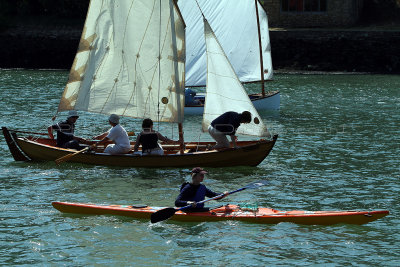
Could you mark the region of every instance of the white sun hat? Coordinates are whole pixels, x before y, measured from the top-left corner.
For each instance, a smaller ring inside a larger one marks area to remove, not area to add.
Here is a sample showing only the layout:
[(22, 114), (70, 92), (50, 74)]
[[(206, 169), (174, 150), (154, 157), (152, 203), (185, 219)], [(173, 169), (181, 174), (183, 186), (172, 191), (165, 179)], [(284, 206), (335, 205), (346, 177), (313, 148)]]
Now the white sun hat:
[(119, 124), (119, 119), (120, 119), (118, 115), (114, 114), (111, 114), (109, 118), (109, 121), (116, 124)]

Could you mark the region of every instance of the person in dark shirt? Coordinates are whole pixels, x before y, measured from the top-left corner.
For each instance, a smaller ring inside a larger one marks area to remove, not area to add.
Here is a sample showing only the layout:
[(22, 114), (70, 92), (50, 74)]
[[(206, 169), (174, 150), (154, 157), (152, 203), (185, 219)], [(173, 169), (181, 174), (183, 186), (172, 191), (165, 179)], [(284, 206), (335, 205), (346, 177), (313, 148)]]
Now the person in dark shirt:
[(227, 135), (231, 136), (232, 143), (234, 148), (237, 148), (236, 140), (236, 136), (235, 136), (237, 128), (243, 123), (250, 123), (252, 117), (250, 111), (245, 111), (241, 113), (233, 112), (232, 110), (221, 115), (212, 121), (210, 126), (208, 128), (209, 133), (214, 140), (216, 141), (216, 145), (211, 149), (229, 148), (230, 144), (226, 136)]
[(74, 110), (70, 110), (68, 115), (67, 120), (58, 122), (60, 123), (52, 125), (48, 127), (48, 134), (51, 139), (54, 139), (53, 130), (57, 132), (57, 147), (74, 149), (81, 150), (83, 147), (79, 145), (79, 142), (84, 143), (88, 142), (84, 139), (79, 137), (74, 136), (75, 124), (78, 118), (79, 118), (78, 113)]
[(192, 106), (201, 105), (203, 104), (199, 100), (195, 98), (196, 94), (196, 92), (188, 88), (186, 88), (185, 91), (185, 106)]
[(148, 118), (143, 120), (142, 125), (143, 130), (137, 137), (136, 142), (134, 148), (134, 152), (138, 152), (139, 146), (142, 145), (142, 155), (163, 155), (164, 151), (157, 141), (160, 140), (169, 143), (177, 143), (177, 141), (172, 140), (153, 130), (153, 121)]
[[(207, 188), (207, 187), (200, 182), (203, 182), (206, 171), (199, 167), (196, 167), (192, 169), (191, 175), (192, 177), (192, 182), (190, 183), (187, 182), (181, 185), (180, 193), (175, 202), (175, 207), (182, 207), (190, 205), (193, 206), (189, 209), (185, 209), (185, 211), (208, 211), (210, 208), (204, 208), (204, 203), (197, 204), (197, 202), (202, 201), (207, 197), (209, 198), (217, 196), (222, 193), (216, 193)], [(228, 192), (224, 192), (225, 195), (218, 199), (221, 199), (227, 195), (228, 195)]]

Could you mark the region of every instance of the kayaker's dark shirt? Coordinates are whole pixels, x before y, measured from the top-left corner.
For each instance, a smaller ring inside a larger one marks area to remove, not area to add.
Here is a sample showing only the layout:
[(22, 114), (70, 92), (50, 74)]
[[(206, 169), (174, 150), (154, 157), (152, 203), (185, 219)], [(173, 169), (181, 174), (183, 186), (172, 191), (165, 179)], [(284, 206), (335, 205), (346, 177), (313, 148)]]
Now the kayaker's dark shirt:
[[(207, 188), (206, 187), (205, 194), (202, 198), (202, 199), (195, 200), (196, 195), (198, 188), (199, 190), (200, 185), (194, 185), (190, 183), (186, 183), (181, 186), (181, 190), (175, 202), (175, 206), (178, 207), (183, 207), (188, 205), (186, 201), (194, 201), (198, 202), (204, 200), (206, 196), (207, 197), (209, 198), (214, 197), (221, 194), (217, 193), (216, 193)], [(193, 210), (193, 209), (194, 208), (190, 209)]]
[(57, 133), (57, 146), (60, 147), (64, 147), (65, 144), (70, 141), (73, 140), (74, 136), (74, 134), (75, 124), (73, 123), (68, 122), (68, 120), (64, 121), (61, 121), (57, 124), (52, 125), (52, 129), (56, 131)]
[(211, 122), (211, 126), (218, 130), (226, 135), (235, 135), (237, 129), (240, 125), (241, 121), (241, 114), (231, 111), (223, 114), (218, 117)]

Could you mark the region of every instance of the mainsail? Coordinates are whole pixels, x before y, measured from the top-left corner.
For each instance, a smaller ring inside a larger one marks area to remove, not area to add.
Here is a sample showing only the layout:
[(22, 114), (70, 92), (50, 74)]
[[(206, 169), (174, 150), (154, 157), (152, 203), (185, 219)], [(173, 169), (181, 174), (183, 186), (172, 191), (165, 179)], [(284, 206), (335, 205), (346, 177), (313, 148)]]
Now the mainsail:
[(207, 67), (207, 75), (206, 98), (202, 126), (202, 131), (207, 131), (208, 127), (215, 118), (228, 111), (233, 111), (238, 112), (249, 111), (252, 115), (252, 122), (248, 124), (243, 124), (238, 128), (237, 133), (247, 135), (271, 137), (267, 129), (244, 89), (215, 35), (206, 19), (204, 19), (204, 32), (206, 43)]
[(155, 121), (174, 122), (181, 123), (183, 119), (184, 96), (185, 38), (185, 25), (174, 0), (91, 0), (84, 28), (78, 50), (70, 72), (69, 79), (60, 102), (58, 112), (71, 109), (106, 114), (114, 113), (119, 115), (140, 118), (150, 118)]
[[(204, 86), (206, 82), (206, 57), (205, 53), (206, 49), (202, 24), (203, 17), (201, 11), (208, 20), (226, 54), (241, 82), (261, 81), (261, 66), (259, 44), (259, 38), (256, 11), (256, 3), (257, 3), (260, 26), (262, 56), (264, 80), (268, 80), (272, 79), (273, 74), (267, 15), (259, 1), (251, 0), (179, 0), (178, 4), (186, 24), (186, 86)], [(198, 6), (196, 2), (200, 5), (201, 12)]]

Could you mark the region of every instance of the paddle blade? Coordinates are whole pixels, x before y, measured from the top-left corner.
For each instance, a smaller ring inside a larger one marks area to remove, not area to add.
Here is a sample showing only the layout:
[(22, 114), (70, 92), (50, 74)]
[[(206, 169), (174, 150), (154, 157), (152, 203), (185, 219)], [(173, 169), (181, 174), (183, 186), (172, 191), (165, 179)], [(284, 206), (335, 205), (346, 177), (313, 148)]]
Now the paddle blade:
[(160, 210), (152, 214), (151, 215), (151, 223), (156, 223), (161, 221), (166, 220), (173, 216), (177, 210), (174, 208), (166, 208), (161, 210)]
[(256, 188), (269, 184), (269, 181), (265, 180), (262, 180), (255, 182), (247, 185), (245, 188), (248, 189), (252, 189)]

